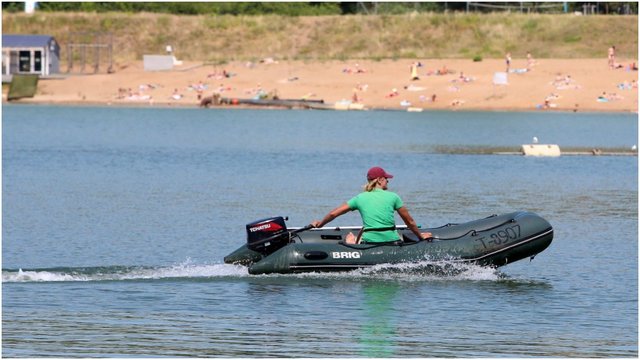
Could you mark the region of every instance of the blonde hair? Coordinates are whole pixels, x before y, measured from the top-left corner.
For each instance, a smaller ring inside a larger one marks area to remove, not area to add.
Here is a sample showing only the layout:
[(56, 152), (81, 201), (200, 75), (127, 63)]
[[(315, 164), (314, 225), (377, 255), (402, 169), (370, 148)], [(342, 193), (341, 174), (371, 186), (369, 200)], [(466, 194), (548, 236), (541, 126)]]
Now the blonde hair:
[(378, 178), (371, 180), (366, 184), (364, 186), (364, 191), (369, 192), (376, 188)]

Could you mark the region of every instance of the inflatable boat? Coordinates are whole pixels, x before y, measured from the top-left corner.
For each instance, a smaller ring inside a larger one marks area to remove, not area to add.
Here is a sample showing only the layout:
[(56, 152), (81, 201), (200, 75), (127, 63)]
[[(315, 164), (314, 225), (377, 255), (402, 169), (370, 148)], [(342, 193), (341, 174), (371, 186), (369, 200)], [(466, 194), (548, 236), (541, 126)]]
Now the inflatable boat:
[(246, 265), (250, 274), (346, 271), (383, 264), (396, 264), (410, 262), (435, 262), (439, 261), (472, 263), (484, 266), (499, 267), (526, 258), (532, 258), (549, 246), (553, 238), (553, 228), (545, 219), (531, 212), (520, 211), (501, 215), (493, 215), (486, 218), (459, 224), (448, 224), (436, 228), (420, 229), (432, 233), (433, 239), (420, 240), (405, 226), (395, 227), (402, 239), (392, 243), (374, 243), (348, 244), (343, 241), (349, 233), (358, 233), (362, 227), (327, 227), (315, 229), (310, 225), (300, 228), (287, 228), (284, 217), (267, 218), (246, 225), (247, 242), (224, 258), (224, 263)]

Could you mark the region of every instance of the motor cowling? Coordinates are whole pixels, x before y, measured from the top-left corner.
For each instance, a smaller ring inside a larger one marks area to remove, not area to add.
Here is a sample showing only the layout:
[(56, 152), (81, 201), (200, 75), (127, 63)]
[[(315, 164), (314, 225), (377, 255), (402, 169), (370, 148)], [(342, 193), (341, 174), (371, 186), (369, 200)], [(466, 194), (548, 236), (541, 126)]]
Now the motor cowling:
[(252, 250), (260, 253), (264, 255), (268, 255), (276, 251), (289, 243), (290, 236), (283, 217), (273, 217), (270, 218), (259, 220), (246, 225), (247, 237), (247, 247)]

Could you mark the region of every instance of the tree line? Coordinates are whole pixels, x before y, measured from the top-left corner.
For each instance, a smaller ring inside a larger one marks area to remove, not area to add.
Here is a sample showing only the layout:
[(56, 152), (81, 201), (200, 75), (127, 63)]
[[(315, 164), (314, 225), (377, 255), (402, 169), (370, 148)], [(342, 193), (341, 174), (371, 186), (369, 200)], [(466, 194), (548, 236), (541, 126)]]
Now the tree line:
[[(416, 12), (493, 12), (497, 11), (562, 13), (563, 12), (582, 12), (588, 8), (591, 14), (638, 14), (638, 2), (555, 2), (556, 6), (549, 6), (550, 2), (38, 2), (36, 6), (37, 11), (52, 12), (125, 12), (134, 13), (141, 12), (164, 13), (186, 15), (261, 15), (270, 14), (288, 16), (312, 16), (362, 14), (402, 14)], [(24, 10), (25, 2), (2, 2), (2, 10), (8, 12), (19, 12)]]

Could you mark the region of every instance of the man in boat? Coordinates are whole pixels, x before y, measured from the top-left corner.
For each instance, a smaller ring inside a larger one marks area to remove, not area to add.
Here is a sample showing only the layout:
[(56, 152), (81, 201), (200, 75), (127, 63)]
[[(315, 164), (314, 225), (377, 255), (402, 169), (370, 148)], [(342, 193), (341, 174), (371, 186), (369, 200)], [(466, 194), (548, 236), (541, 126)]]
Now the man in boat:
[(372, 167), (367, 174), (367, 183), (364, 187), (364, 191), (331, 211), (320, 221), (316, 220), (310, 224), (316, 228), (322, 227), (336, 218), (350, 211), (359, 210), (364, 225), (357, 238), (351, 232), (345, 239), (346, 243), (358, 243), (360, 240), (365, 243), (391, 243), (400, 241), (400, 237), (395, 228), (394, 212), (397, 211), (409, 229), (416, 235), (419, 240), (430, 240), (433, 235), (429, 232), (421, 233), (414, 220), (398, 195), (388, 190), (388, 182), (393, 176), (380, 167)]

